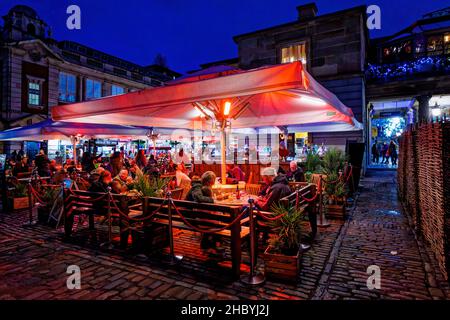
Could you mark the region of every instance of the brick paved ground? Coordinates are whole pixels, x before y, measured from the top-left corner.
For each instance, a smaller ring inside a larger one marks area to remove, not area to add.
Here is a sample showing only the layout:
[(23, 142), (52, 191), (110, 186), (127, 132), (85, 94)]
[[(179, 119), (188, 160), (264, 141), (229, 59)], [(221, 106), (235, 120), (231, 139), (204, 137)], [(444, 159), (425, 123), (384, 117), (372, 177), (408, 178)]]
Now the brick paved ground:
[[(434, 259), (429, 257), (426, 248), (418, 244), (398, 206), (392, 173), (378, 173), (380, 177), (368, 177), (363, 181), (364, 187), (355, 207), (350, 212), (350, 218), (347, 222), (333, 221), (331, 226), (321, 231), (315, 244), (302, 258), (302, 270), (298, 284), (285, 284), (267, 281), (264, 285), (250, 288), (230, 278), (230, 264), (227, 260), (219, 263), (208, 260), (199, 249), (199, 234), (184, 231), (176, 233), (175, 249), (177, 253), (183, 253), (185, 257), (182, 264), (172, 268), (164, 261), (165, 253), (153, 256), (149, 259), (144, 256), (116, 250), (108, 250), (99, 246), (105, 237), (105, 232), (101, 230), (94, 234), (81, 230), (72, 242), (66, 242), (60, 232), (43, 225), (27, 229), (20, 226), (26, 219), (26, 212), (0, 214), (0, 299), (350, 299), (386, 298), (391, 299), (425, 299), (450, 297), (448, 286), (437, 271)], [(82, 274), (82, 290), (68, 290), (66, 286), (66, 267), (75, 264), (80, 266)], [(372, 264), (380, 265), (382, 280), (380, 290), (368, 290), (366, 286), (366, 267)], [(244, 262), (248, 264), (248, 257), (244, 252)], [(248, 268), (243, 266), (242, 271), (247, 272)], [(260, 258), (259, 269), (263, 269)]]

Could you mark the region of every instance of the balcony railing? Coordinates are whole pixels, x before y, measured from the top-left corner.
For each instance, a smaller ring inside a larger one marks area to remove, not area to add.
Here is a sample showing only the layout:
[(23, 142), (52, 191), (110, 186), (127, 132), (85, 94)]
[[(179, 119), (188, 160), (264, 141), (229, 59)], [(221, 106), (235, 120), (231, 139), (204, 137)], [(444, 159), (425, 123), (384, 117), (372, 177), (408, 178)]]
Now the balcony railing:
[(369, 64), (366, 70), (366, 78), (369, 83), (389, 82), (393, 81), (410, 80), (416, 78), (421, 78), (431, 76), (437, 76), (450, 74), (450, 54), (444, 55), (437, 55), (418, 58), (412, 60), (388, 64)]

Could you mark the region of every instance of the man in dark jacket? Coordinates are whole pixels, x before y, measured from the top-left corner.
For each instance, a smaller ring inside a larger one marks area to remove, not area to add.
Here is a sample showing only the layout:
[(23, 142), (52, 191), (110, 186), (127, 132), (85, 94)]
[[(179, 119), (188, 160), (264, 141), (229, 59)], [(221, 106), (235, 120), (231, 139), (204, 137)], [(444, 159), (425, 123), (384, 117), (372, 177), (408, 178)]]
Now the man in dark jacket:
[(43, 149), (40, 149), (39, 153), (35, 158), (35, 162), (38, 172), (39, 176), (43, 177), (47, 177), (50, 176), (50, 170), (49, 166), (50, 162), (48, 158)]
[(191, 188), (188, 192), (186, 196), (186, 200), (198, 202), (203, 203), (214, 203), (214, 199), (212, 197), (212, 187), (215, 183), (216, 177), (215, 173), (211, 171), (207, 171), (202, 175), (201, 180), (193, 180), (192, 183)]
[(288, 181), (297, 182), (303, 182), (305, 181), (304, 174), (302, 169), (298, 167), (298, 165), (296, 161), (291, 161), (290, 164), (290, 169), (288, 173), (286, 175), (286, 179), (287, 177)]
[(288, 181), (285, 175), (281, 174), (277, 174), (276, 169), (269, 167), (264, 169), (261, 175), (263, 179), (266, 184), (270, 185), (266, 195), (261, 197), (256, 201), (255, 205), (264, 211), (270, 211), (273, 205), (278, 203), (280, 199), (287, 196), (292, 192), (288, 184)]
[[(214, 199), (212, 197), (212, 187), (215, 183), (216, 177), (215, 173), (211, 171), (207, 171), (202, 175), (201, 180), (193, 179), (192, 180), (191, 188), (188, 192), (186, 196), (186, 200), (198, 202), (203, 203), (214, 203)], [(207, 234), (203, 233), (202, 236), (200, 245), (202, 249), (207, 249), (209, 254), (223, 256), (223, 252), (221, 255), (218, 251), (217, 245), (218, 239), (214, 234)]]

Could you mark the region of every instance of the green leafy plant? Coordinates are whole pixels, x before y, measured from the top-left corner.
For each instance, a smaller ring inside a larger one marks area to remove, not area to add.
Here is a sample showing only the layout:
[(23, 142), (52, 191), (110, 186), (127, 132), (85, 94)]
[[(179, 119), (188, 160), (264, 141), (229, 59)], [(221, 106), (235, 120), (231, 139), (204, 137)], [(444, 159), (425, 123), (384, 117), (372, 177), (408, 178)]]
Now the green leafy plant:
[(12, 192), (13, 197), (17, 198), (26, 197), (28, 196), (28, 189), (26, 184), (19, 183), (14, 186), (15, 187), (13, 191)]
[(269, 244), (275, 251), (289, 255), (294, 255), (299, 251), (302, 223), (304, 219), (304, 214), (303, 210), (292, 207), (287, 208), (282, 205), (275, 205), (272, 207), (272, 211), (276, 217), (277, 216), (284, 214), (282, 217), (269, 223), (275, 233), (269, 240)]
[[(328, 176), (334, 174), (338, 174), (340, 170), (343, 170), (345, 163), (347, 160), (347, 158), (342, 150), (335, 148), (330, 148), (325, 154), (323, 158), (322, 165), (322, 173), (326, 174)], [(333, 181), (330, 178), (329, 181)]]
[(137, 171), (136, 178), (134, 184), (132, 188), (138, 192), (141, 196), (146, 197), (159, 197), (163, 196), (164, 190), (172, 178), (166, 178), (162, 179), (158, 178), (151, 178), (147, 175)]
[(309, 153), (306, 158), (305, 163), (305, 171), (307, 172), (314, 173), (319, 171), (321, 166), (322, 161), (321, 160), (319, 156), (320, 155)]

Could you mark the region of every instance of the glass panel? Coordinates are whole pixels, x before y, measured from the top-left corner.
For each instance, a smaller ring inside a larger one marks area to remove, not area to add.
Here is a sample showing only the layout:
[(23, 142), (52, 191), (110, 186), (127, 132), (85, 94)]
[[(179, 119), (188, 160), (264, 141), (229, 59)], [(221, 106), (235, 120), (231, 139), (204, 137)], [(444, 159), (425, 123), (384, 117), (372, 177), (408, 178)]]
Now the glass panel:
[(306, 45), (307, 44), (303, 43), (301, 44), (293, 45), (288, 47), (282, 48), (281, 51), (281, 63), (287, 63), (296, 61), (300, 61), (304, 64), (306, 64), (307, 60), (306, 53)]
[(113, 85), (112, 86), (111, 91), (111, 95), (116, 95), (123, 94), (124, 92), (124, 88), (119, 86)]
[(87, 79), (86, 82), (86, 99), (93, 99), (100, 98), (101, 96), (101, 83), (98, 81)]

